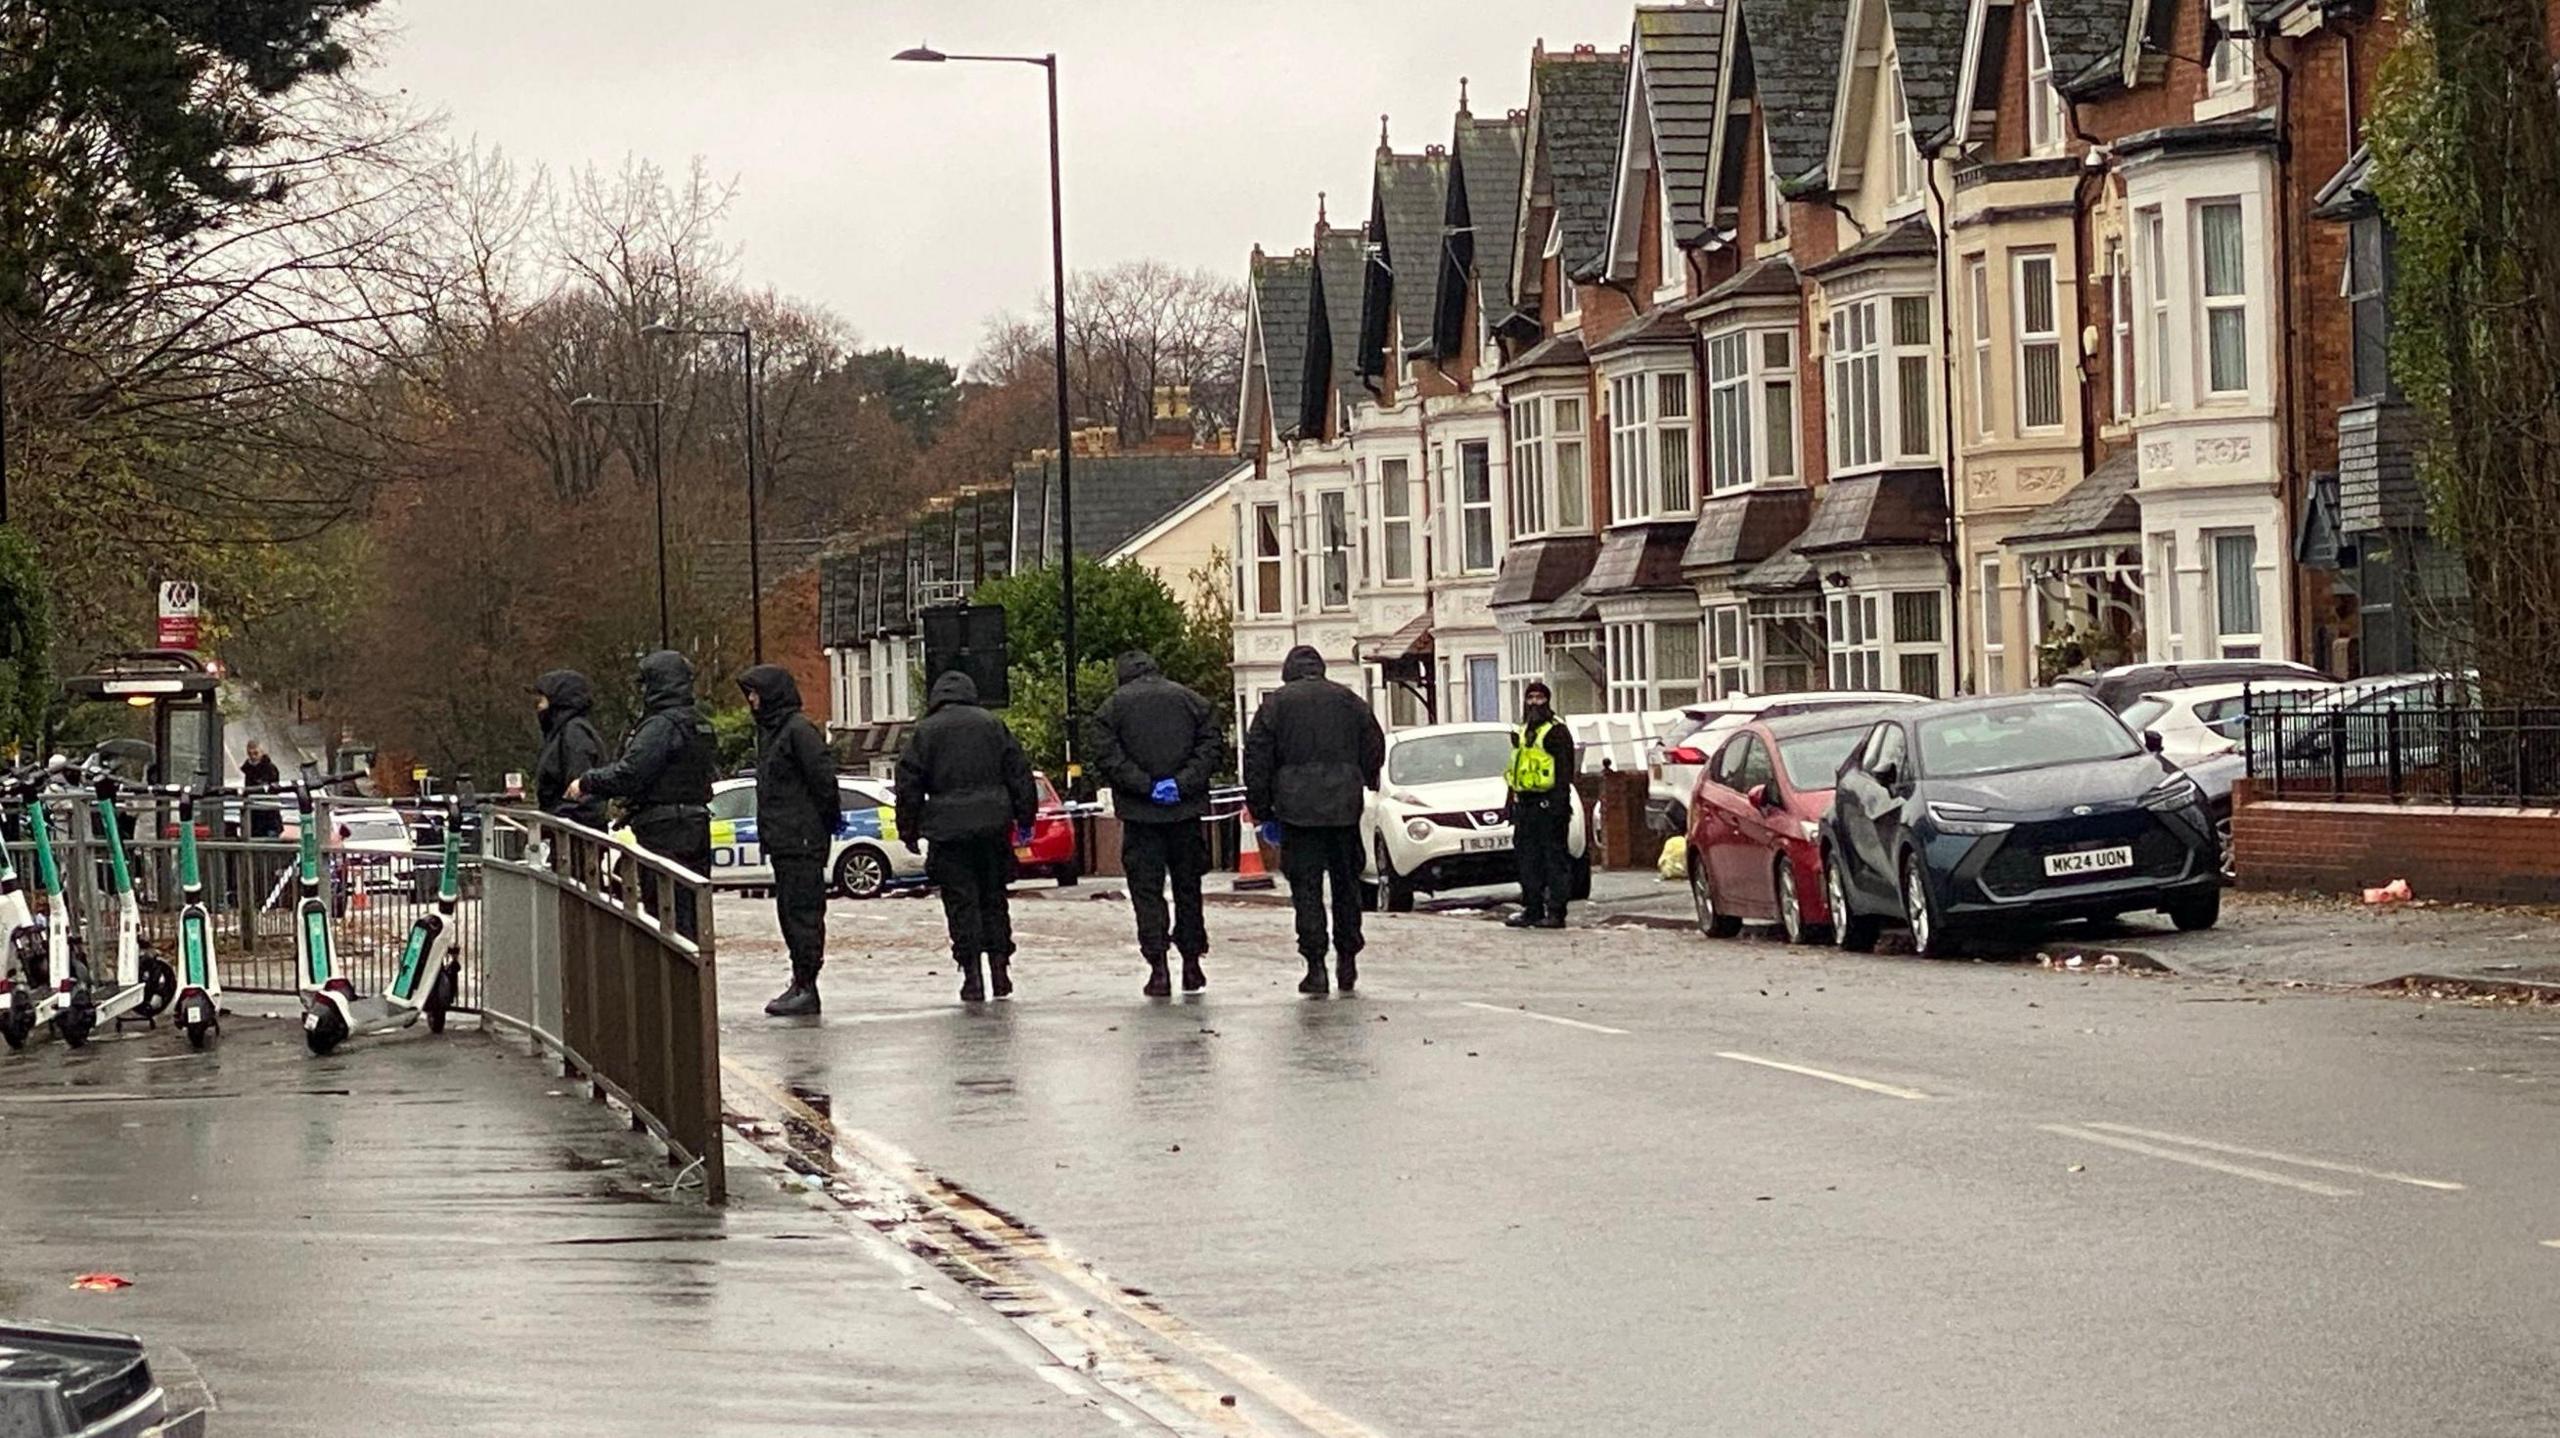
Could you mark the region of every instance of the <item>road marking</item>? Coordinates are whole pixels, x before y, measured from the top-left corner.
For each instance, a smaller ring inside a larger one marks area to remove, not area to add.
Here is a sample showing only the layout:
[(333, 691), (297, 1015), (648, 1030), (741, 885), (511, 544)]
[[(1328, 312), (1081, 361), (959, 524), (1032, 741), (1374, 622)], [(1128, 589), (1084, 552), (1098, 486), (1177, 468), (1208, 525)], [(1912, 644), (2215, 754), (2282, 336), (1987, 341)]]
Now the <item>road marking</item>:
[(1518, 1007), (1504, 1006), (1474, 1001), (1462, 1001), (1463, 1006), (1489, 1012), (1524, 1017), (1550, 1023), (1608, 1035), (1626, 1035), (1629, 1031), (1565, 1017), (1546, 1014)]
[[(1379, 1438), (1372, 1430), (1334, 1410), (1256, 1361), (1192, 1327), (1150, 1298), (1132, 1291), (1092, 1264), (924, 1168), (914, 1157), (880, 1136), (843, 1126), (760, 1074), (724, 1057), (721, 1068), (794, 1123), (825, 1137), (842, 1183), (829, 1188), (851, 1215), (890, 1239), (897, 1254), (914, 1255), (968, 1285), (1052, 1357), (1182, 1435), (1308, 1434), (1320, 1438)], [(1220, 1391), (1127, 1334), (1138, 1328), (1183, 1359), (1229, 1380), (1295, 1426), (1275, 1431)]]
[(2540, 1241), (2541, 1246), (2558, 1249), (2560, 1249), (2560, 1239), (2547, 1239)]
[(1926, 1101), (1933, 1097), (1922, 1091), (1739, 1052), (1718, 1052), (1717, 1057), (1806, 1076), (1900, 1099)]
[(2046, 1132), (2279, 1186), (2286, 1187), (2324, 1197), (2353, 1197), (2357, 1191), (2169, 1149), (2110, 1134), (2090, 1131), (2063, 1124), (2038, 1125)]
[(2242, 1157), (2261, 1159), (2293, 1166), (2382, 1180), (2439, 1191), (2454, 1192), (2465, 1191), (2465, 1185), (2460, 1182), (2430, 1179), (2394, 1171), (2370, 1169), (2354, 1165), (2226, 1144), (2220, 1142), (2106, 1122), (2088, 1122), (2083, 1127)]

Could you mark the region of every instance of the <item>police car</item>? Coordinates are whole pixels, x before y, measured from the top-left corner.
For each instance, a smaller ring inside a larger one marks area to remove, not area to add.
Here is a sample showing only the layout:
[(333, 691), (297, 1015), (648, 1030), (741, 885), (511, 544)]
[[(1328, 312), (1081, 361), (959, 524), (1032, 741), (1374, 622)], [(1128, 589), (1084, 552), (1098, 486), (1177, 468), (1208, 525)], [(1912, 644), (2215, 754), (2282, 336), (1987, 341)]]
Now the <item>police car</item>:
[[(829, 876), (833, 890), (853, 898), (874, 898), (892, 886), (924, 882), (925, 859), (897, 836), (894, 796), (888, 786), (868, 779), (840, 777), (841, 811), (829, 858)], [(715, 783), (710, 806), (714, 885), (727, 888), (760, 887), (771, 884), (772, 872), (758, 841), (755, 782), (750, 776)]]

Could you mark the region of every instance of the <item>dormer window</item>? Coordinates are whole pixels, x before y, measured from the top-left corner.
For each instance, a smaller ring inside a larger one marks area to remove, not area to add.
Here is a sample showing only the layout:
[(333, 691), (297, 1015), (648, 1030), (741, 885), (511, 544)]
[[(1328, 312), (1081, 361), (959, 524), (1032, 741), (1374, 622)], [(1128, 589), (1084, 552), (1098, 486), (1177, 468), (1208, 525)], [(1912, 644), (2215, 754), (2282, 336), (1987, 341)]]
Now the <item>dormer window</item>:
[(1542, 254), (1544, 259), (1554, 262), (1557, 276), (1556, 308), (1559, 319), (1571, 318), (1579, 314), (1580, 306), (1578, 288), (1568, 273), (1562, 251), (1562, 235), (1561, 216), (1552, 219)]
[(1762, 216), (1762, 238), (1767, 239), (1784, 238), (1787, 234), (1785, 197), (1772, 155), (1767, 149), (1764, 135), (1763, 157)]
[(2030, 151), (2041, 156), (2060, 152), (2065, 124), (2063, 102), (2052, 71), (2052, 60), (2041, 3), (2029, 5), (2027, 30), (2028, 86), (2027, 108)]
[(1890, 81), (1893, 120), (1890, 144), (1892, 153), (1892, 201), (1898, 205), (1918, 200), (1922, 182), (1922, 164), (1913, 133), (1905, 94), (1896, 65)]
[(2254, 78), (2254, 61), (2248, 45), (2248, 20), (2246, 0), (2212, 0), (2208, 13), (2218, 24), (2221, 32), (2210, 54), (2210, 90), (2217, 95), (2248, 86)]

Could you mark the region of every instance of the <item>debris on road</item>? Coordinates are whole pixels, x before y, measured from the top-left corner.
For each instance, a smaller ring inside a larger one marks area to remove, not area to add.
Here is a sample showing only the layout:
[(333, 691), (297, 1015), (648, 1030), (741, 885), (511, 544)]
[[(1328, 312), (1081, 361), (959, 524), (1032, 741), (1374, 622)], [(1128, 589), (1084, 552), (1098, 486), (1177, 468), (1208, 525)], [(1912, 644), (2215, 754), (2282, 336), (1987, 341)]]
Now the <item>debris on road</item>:
[(2363, 890), (2363, 902), (2368, 905), (2382, 905), (2408, 902), (2413, 896), (2411, 888), (2405, 878), (2395, 878), (2387, 884)]
[(109, 1273), (88, 1273), (75, 1276), (70, 1283), (70, 1288), (77, 1291), (102, 1292), (111, 1292), (133, 1287), (133, 1281), (121, 1275)]

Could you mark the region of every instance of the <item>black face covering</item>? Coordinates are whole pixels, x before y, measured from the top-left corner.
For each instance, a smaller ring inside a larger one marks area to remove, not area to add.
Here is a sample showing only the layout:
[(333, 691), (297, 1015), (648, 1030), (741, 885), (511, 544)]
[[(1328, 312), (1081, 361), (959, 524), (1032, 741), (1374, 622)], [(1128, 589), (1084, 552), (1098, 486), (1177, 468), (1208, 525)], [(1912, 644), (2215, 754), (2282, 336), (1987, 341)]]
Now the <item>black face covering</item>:
[(1552, 718), (1552, 709), (1548, 705), (1532, 703), (1524, 706), (1523, 715), (1524, 723), (1532, 727), (1550, 722)]

